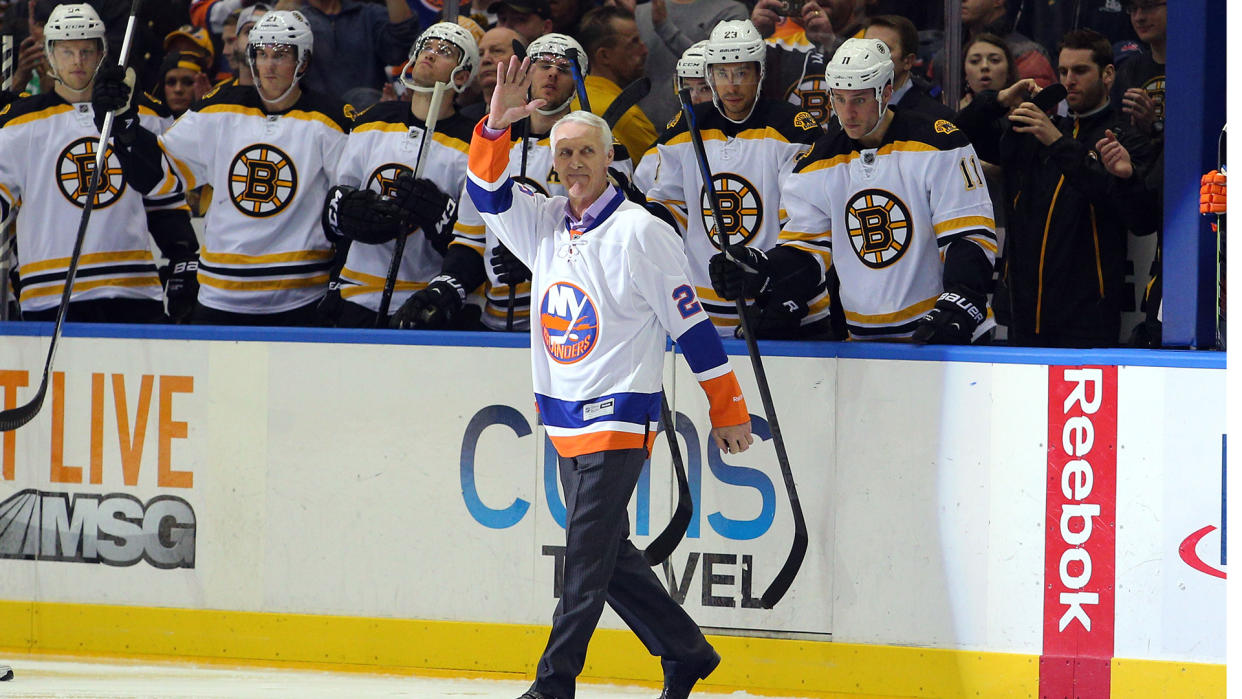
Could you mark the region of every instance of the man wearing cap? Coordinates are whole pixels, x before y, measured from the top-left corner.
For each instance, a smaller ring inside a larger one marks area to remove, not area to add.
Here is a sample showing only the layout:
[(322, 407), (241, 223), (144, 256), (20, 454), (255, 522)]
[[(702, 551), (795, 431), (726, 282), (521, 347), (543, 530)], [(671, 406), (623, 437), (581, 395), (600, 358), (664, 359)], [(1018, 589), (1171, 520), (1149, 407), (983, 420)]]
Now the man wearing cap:
[(262, 2), (238, 10), (234, 27), (231, 34), (227, 24), (224, 30), (222, 53), (227, 57), (234, 74), (233, 79), (233, 84), (248, 86), (252, 86), (253, 82), (251, 74), (248, 68), (246, 56), (249, 32), (262, 16), (272, 9)]
[(553, 25), (550, 7), (548, 0), (500, 0), (491, 6), (498, 18), (497, 26), (511, 29), (520, 34), (527, 44), (539, 37), (552, 31)]
[(343, 99), (350, 90), (360, 87), (381, 90), (387, 80), (383, 69), (389, 65), (400, 65), (406, 60), (409, 49), (419, 35), (419, 23), (405, 0), (386, 0), (381, 4), (365, 3), (354, 0), (303, 0), (300, 9), (311, 26), (315, 47), (311, 65), (304, 78), (305, 86), (309, 89)]

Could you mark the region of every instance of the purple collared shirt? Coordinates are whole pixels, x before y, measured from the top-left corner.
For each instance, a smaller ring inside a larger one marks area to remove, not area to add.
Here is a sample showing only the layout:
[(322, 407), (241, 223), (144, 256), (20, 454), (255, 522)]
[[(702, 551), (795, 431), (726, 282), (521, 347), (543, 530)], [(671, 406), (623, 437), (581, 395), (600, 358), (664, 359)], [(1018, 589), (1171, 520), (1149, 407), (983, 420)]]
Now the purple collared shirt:
[(589, 206), (580, 219), (576, 219), (567, 201), (565, 211), (567, 228), (575, 231), (584, 232), (592, 227), (596, 220), (615, 198), (621, 196), (620, 192), (613, 184), (608, 184), (605, 189), (595, 201)]

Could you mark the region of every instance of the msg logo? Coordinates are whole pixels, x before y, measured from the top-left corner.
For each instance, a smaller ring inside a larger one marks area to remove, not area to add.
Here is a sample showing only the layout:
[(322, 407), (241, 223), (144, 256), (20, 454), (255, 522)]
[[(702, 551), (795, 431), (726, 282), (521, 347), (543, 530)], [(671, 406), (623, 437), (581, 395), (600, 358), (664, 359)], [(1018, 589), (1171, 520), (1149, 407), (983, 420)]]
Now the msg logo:
[(145, 504), (128, 494), (75, 494), (70, 503), (70, 494), (42, 492), (28, 488), (0, 503), (0, 559), (16, 559), (105, 564), (115, 566), (131, 566), (144, 559), (157, 569), (194, 568), (196, 523), (193, 508), (182, 498), (164, 495), (154, 497)]

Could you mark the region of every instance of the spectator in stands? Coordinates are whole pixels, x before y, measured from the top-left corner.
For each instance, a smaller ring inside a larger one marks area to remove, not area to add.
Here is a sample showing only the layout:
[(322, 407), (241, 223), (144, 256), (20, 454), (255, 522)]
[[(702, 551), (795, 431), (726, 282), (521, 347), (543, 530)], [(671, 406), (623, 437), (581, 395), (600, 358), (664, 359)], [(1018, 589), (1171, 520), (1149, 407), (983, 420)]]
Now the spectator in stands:
[(220, 55), (218, 63), (219, 74), (225, 75), (227, 80), (236, 77), (237, 68), (231, 57), (236, 43), (236, 27), (241, 10), (239, 9), (229, 14), (222, 25), (220, 37)]
[[(1007, 19), (1007, 0), (962, 0), (961, 13), (966, 44), (980, 34), (987, 32), (1003, 37), (1008, 44), (1014, 57), (1019, 78), (1034, 78), (1041, 88), (1057, 82), (1057, 74), (1053, 69), (1046, 51), (1040, 44), (1013, 30)], [(943, 49), (933, 58), (932, 74), (933, 80), (940, 81), (945, 71)]]
[(1003, 90), (1017, 82), (1018, 78), (1015, 61), (1008, 45), (1003, 38), (991, 33), (983, 33), (974, 38), (966, 47), (963, 53), (963, 63), (965, 83), (965, 89), (959, 105), (959, 110), (972, 102), (974, 96), (988, 90), (995, 91)]
[[(589, 74), (584, 78), (592, 112), (602, 115), (626, 86), (644, 76), (647, 49), (640, 37), (637, 24), (632, 13), (620, 7), (605, 5), (592, 10), (583, 17), (579, 34), (579, 38), (589, 59)], [(633, 158), (638, 159), (655, 141), (657, 136), (654, 125), (637, 105), (624, 112), (612, 128), (613, 135)]]
[(595, 4), (589, 0), (549, 0), (550, 16), (552, 23), (552, 32), (570, 35), (576, 34), (578, 25), (582, 17)]
[(161, 77), (155, 95), (160, 98), (175, 118), (186, 112), (192, 103), (203, 97), (213, 87), (204, 71), (203, 62), (205, 58), (202, 54), (190, 51), (167, 53), (161, 68)]
[(1056, 52), (1058, 41), (1066, 32), (1076, 29), (1092, 29), (1104, 35), (1113, 44), (1115, 59), (1119, 59), (1122, 51), (1135, 44), (1136, 38), (1124, 9), (1124, 0), (1015, 0), (1010, 8), (1016, 22), (1015, 29), (1030, 37), (1042, 45), (1050, 54)]
[(1133, 152), (1121, 113), (1107, 97), (1115, 76), (1111, 46), (1106, 38), (1090, 29), (1069, 32), (1062, 40), (1058, 61), (1060, 81), (1066, 88), (1070, 117), (1050, 117), (1029, 100), (1041, 90), (1033, 78), (1024, 79), (995, 95), (988, 90), (978, 95), (969, 107), (997, 117), (1009, 112), (1012, 129), (1001, 136), (1000, 155), (1008, 195), (1020, 192), (1008, 222), (1006, 278), (1012, 311), (1011, 342), (1019, 345), (1057, 347), (1117, 346), (1119, 340), (1127, 226), (1141, 208), (1131, 189), (1111, 173), (1100, 160), (1099, 143), (1114, 134)]
[(254, 84), (253, 77), (248, 64), (246, 56), (249, 34), (254, 25), (271, 9), (268, 5), (261, 3), (256, 4), (242, 9), (238, 16), (235, 35), (231, 47), (230, 60), (236, 67), (234, 80), (236, 85), (250, 86)]
[(1140, 168), (1132, 178), (1133, 186), (1140, 189), (1140, 200), (1148, 205), (1148, 213), (1139, 220), (1150, 222), (1148, 229), (1131, 228), (1136, 235), (1157, 234), (1156, 253), (1150, 269), (1151, 282), (1146, 285), (1141, 308), (1147, 318), (1136, 327), (1129, 343), (1136, 346), (1160, 347), (1162, 326), (1158, 315), (1162, 297), (1163, 187), (1163, 158), (1165, 106), (1165, 61), (1167, 42), (1167, 3), (1150, 0), (1131, 0), (1126, 7), (1135, 33), (1149, 50), (1132, 54), (1120, 62), (1111, 96), (1138, 137), (1148, 140), (1146, 147), (1155, 153), (1156, 164)]
[(385, 0), (383, 4), (365, 3), (356, 0), (282, 0), (282, 9), (296, 9), (302, 12), (312, 28), (315, 48), (310, 68), (303, 79), (305, 88), (350, 102), (354, 99), (374, 101), (387, 81), (384, 70), (387, 65), (402, 65), (419, 33), (419, 24), (405, 0)]
[(479, 44), (480, 66), (477, 81), (479, 85), (482, 98), (482, 102), (474, 102), (464, 107), (460, 112), (463, 117), (476, 123), (485, 113), (496, 85), (496, 67), (498, 63), (505, 62), (514, 55), (513, 42), (517, 41), (525, 47), (526, 43), (517, 32), (511, 29), (497, 26), (485, 32)]
[[(190, 25), (183, 25), (165, 36), (163, 41), (164, 55), (175, 53), (187, 53), (199, 56), (204, 70), (213, 83), (223, 78), (217, 75), (216, 63), (216, 52), (214, 43), (206, 30)], [(163, 65), (161, 61), (159, 75), (163, 75)]]
[(782, 99), (810, 113), (822, 124), (827, 124), (831, 113), (824, 73), (825, 65), (840, 44), (849, 38), (862, 38), (864, 34), (866, 0), (807, 0), (801, 3), (794, 0), (759, 0), (752, 11), (751, 21), (765, 38), (767, 46), (764, 92), (771, 99)]
[(51, 10), (49, 4), (45, 2), (35, 5), (35, 13), (26, 24), (27, 34), (20, 42), (16, 50), (15, 63), (15, 70), (13, 78), (14, 92), (28, 91), (32, 93), (43, 93), (53, 89), (54, 80), (51, 76), (49, 63), (44, 50), (44, 40), (43, 29)]
[(883, 41), (890, 51), (894, 65), (893, 93), (889, 104), (903, 110), (911, 110), (939, 119), (952, 120), (954, 111), (928, 94), (930, 87), (911, 73), (911, 69), (917, 57), (918, 39), (917, 30), (912, 22), (904, 17), (893, 15), (880, 15), (870, 19), (864, 38), (875, 38)]
[(661, 82), (638, 104), (655, 125), (662, 126), (672, 119), (679, 109), (675, 94), (663, 88), (664, 77), (673, 75), (679, 58), (694, 43), (706, 40), (712, 28), (721, 21), (747, 19), (746, 6), (735, 0), (654, 0), (635, 6), (634, 0), (617, 0), (617, 4), (635, 13), (641, 39), (648, 50), (646, 69), (653, 82)]
[(1112, 90), (1112, 100), (1118, 104), (1132, 127), (1156, 141), (1163, 141), (1165, 98), (1165, 71), (1167, 36), (1167, 3), (1150, 0), (1130, 0), (1126, 7), (1136, 34), (1149, 50), (1129, 56), (1117, 66), (1117, 78)]
[(552, 31), (553, 24), (550, 6), (548, 0), (500, 0), (492, 4), (491, 8), (497, 15), (497, 26), (513, 30), (522, 36), (524, 42), (528, 44), (536, 38)]

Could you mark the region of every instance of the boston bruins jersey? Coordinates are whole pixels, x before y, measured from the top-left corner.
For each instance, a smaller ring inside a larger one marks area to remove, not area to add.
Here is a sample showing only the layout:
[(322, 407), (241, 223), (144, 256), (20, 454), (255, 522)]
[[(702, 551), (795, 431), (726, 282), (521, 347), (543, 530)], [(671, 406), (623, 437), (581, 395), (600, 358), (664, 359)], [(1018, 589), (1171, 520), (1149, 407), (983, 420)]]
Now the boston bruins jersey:
[(943, 288), (943, 255), (949, 244), (964, 238), (980, 246), (991, 264), (997, 251), (992, 207), (978, 158), (966, 137), (948, 121), (931, 119), (915, 113), (892, 109), (894, 116), (879, 148), (865, 148), (839, 130), (824, 137), (797, 164), (782, 193), (790, 218), (781, 235), (782, 243), (816, 255), (825, 268), (834, 265), (840, 280), (840, 298), (850, 336), (857, 338), (909, 338), (919, 318), (933, 307)]
[[(791, 172), (797, 154), (806, 151), (821, 131), (813, 116), (782, 102), (761, 100), (745, 123), (737, 124), (723, 117), (712, 103), (699, 105), (695, 108), (729, 243), (765, 249), (776, 245), (785, 214), (781, 198), (781, 181)], [(670, 124), (656, 146), (658, 158), (653, 186), (647, 192), (648, 199), (666, 205), (684, 232), (684, 243), (696, 292), (720, 334), (731, 337), (738, 322), (735, 304), (714, 294), (708, 270), (710, 258), (722, 249), (688, 130), (680, 113)], [(825, 293), (814, 299), (804, 324), (826, 318), (830, 301)]]
[(329, 187), (338, 181), (337, 170), (352, 116), (352, 108), (335, 99), (305, 90), (289, 111), (267, 114), (255, 87), (225, 86), (186, 112), (160, 137), (160, 143), (189, 189), (210, 183), (214, 197), (205, 219), (205, 242), (199, 265), (199, 303), (206, 307), (234, 313), (263, 314), (287, 311), (311, 304), (325, 294), (332, 261), (332, 249), (321, 228), (321, 210)]
[[(339, 183), (389, 194), (394, 178), (403, 173), (412, 173), (423, 141), (425, 123), (412, 114), (407, 102), (381, 102), (361, 114), (348, 137), (339, 168)], [(439, 121), (427, 148), (422, 176), (432, 181), (443, 192), (456, 199), (464, 186), (469, 139), (474, 124), (455, 114)], [(395, 240), (376, 245), (352, 243), (345, 265), (340, 274), (342, 298), (378, 312), (386, 278), (395, 250)], [(428, 281), (440, 273), (443, 257), (433, 247), (421, 229), (414, 229), (407, 238), (393, 293), (391, 309), (395, 311), (414, 292), (425, 287)]]
[[(70, 104), (53, 91), (15, 101), (0, 111), (0, 222), (20, 207), (15, 222), (20, 276), (19, 302), (23, 311), (42, 311), (59, 306), (98, 148), (99, 136), (90, 102)], [(108, 148), (105, 160), (105, 174), (96, 193), (70, 301), (115, 298), (162, 300), (162, 291), (152, 250), (146, 212), (187, 210), (181, 183), (166, 168), (164, 180), (146, 198), (126, 182), (120, 161)], [(146, 129), (157, 130), (164, 116), (145, 106), (140, 109), (140, 119)]]
[[(498, 281), (490, 263), (491, 251), (500, 243), (493, 231), (488, 229), (470, 197), (463, 192), (459, 204), (458, 217), (454, 230), (454, 245), (467, 245), (484, 257), (487, 280), (484, 290), (485, 304), (481, 320), (490, 330), (505, 331), (509, 304), (509, 286)], [(511, 153), (512, 175), (515, 181), (524, 183), (545, 196), (566, 196), (566, 191), (554, 169), (549, 135), (533, 135), (524, 139), (513, 136)], [(529, 328), (529, 308), (530, 281), (517, 284), (514, 297), (513, 330), (526, 332)], [(612, 167), (628, 177), (633, 176), (633, 167), (628, 153), (620, 143), (613, 141), (614, 159)], [(524, 144), (526, 149), (525, 160), (525, 177), (521, 177), (523, 157), (522, 152)]]

